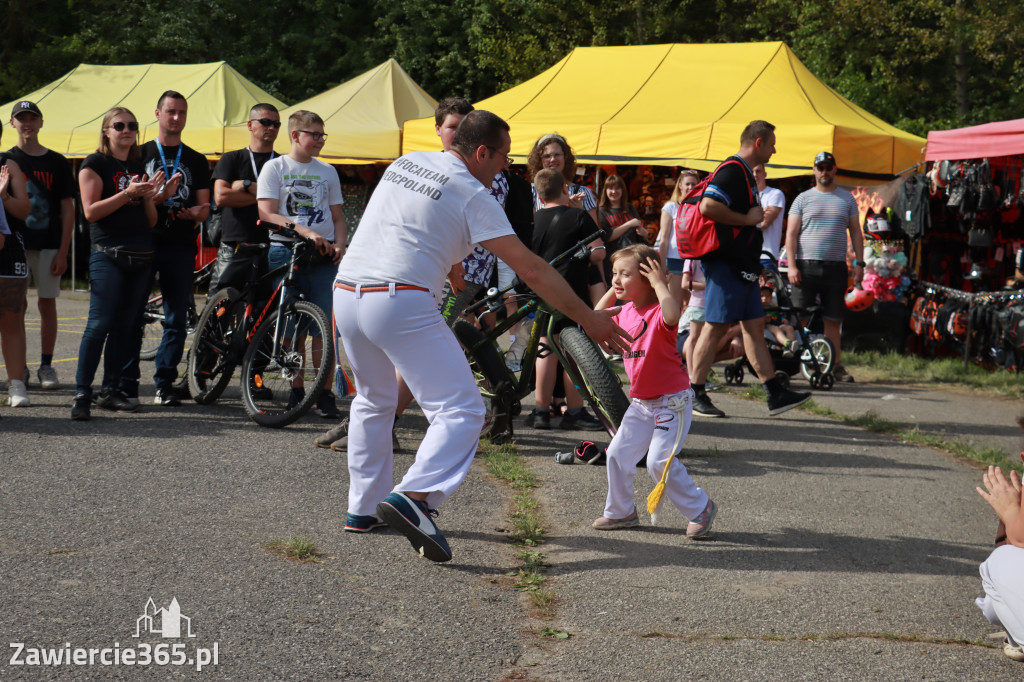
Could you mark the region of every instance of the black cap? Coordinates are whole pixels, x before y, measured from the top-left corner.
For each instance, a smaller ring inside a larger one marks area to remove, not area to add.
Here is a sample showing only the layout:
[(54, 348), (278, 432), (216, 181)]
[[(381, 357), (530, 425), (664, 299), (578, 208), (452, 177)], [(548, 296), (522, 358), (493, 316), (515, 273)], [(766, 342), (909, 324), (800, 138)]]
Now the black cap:
[(42, 113), (37, 105), (33, 102), (27, 100), (23, 100), (16, 103), (12, 109), (11, 118), (16, 118), (21, 113), (29, 112), (37, 115), (42, 119)]
[(814, 166), (816, 167), (821, 164), (826, 163), (836, 165), (835, 158), (831, 153), (826, 151), (822, 151), (817, 154), (814, 159)]

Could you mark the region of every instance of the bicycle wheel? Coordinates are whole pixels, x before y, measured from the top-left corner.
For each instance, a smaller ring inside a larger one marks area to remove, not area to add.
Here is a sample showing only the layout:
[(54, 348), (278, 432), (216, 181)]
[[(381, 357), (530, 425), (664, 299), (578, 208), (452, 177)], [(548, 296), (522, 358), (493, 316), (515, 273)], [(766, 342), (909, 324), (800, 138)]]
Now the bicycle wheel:
[(164, 328), (163, 322), (164, 318), (162, 296), (156, 296), (147, 302), (143, 316), (142, 343), (140, 353), (140, 360), (150, 361), (154, 359), (163, 336)]
[(239, 313), (237, 309), (240, 297), (239, 291), (227, 287), (211, 296), (199, 318), (187, 362), (186, 376), (190, 393), (194, 401), (200, 404), (210, 404), (222, 394), (232, 377), (236, 363), (231, 356), (232, 335), (238, 321)]
[(631, 402), (623, 391), (618, 377), (614, 374), (595, 343), (581, 329), (569, 327), (562, 330), (559, 335), (559, 342), (567, 361), (573, 365), (569, 374), (577, 374), (584, 381), (584, 386), (579, 387), (582, 395), (588, 401), (609, 434), (614, 436)]
[(269, 318), (257, 329), (245, 354), (242, 364), (242, 399), (248, 416), (261, 426), (279, 428), (294, 422), (308, 411), (333, 375), (335, 364), (331, 321), (319, 307), (307, 301), (296, 301), (279, 314)]
[[(833, 369), (835, 356), (833, 343), (825, 337), (817, 337), (810, 340), (809, 349), (803, 349), (800, 354), (800, 370), (805, 379), (810, 380), (815, 372), (814, 364), (816, 360), (820, 376), (830, 373)], [(814, 362), (811, 358), (813, 353)]]
[(508, 375), (503, 362), (493, 345), (485, 343), (469, 351), (484, 339), (483, 333), (465, 319), (459, 319), (452, 327), (456, 337), (465, 352), (479, 389), (485, 401), (486, 413), (482, 436), (491, 440), (500, 439), (507, 433), (511, 435), (511, 421), (512, 405), (515, 401), (515, 396), (511, 393)]

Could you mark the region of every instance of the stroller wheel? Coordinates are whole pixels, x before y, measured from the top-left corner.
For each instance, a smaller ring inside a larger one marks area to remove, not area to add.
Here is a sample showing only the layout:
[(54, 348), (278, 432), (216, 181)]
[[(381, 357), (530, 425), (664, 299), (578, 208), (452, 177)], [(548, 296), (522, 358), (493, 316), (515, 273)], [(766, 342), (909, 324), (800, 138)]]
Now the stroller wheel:
[(818, 388), (822, 390), (831, 390), (834, 385), (834, 376), (830, 373), (821, 376), (819, 382)]
[(820, 387), (821, 374), (815, 371), (809, 378), (809, 382), (812, 388), (816, 389)]
[(781, 370), (777, 370), (775, 373), (775, 377), (779, 380), (780, 386), (785, 390), (788, 390), (790, 385), (790, 376), (785, 372)]

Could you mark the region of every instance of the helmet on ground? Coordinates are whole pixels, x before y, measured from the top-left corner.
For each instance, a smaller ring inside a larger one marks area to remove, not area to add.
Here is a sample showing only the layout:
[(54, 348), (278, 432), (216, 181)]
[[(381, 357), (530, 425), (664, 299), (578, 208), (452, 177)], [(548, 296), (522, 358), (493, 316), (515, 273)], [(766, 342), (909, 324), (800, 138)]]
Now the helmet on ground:
[(875, 297), (871, 291), (863, 289), (859, 287), (850, 287), (845, 296), (845, 302), (847, 307), (853, 311), (861, 311), (867, 309), (873, 304)]
[(890, 232), (890, 226), (886, 216), (880, 215), (870, 215), (866, 218), (864, 231), (867, 236), (879, 239), (888, 237)]

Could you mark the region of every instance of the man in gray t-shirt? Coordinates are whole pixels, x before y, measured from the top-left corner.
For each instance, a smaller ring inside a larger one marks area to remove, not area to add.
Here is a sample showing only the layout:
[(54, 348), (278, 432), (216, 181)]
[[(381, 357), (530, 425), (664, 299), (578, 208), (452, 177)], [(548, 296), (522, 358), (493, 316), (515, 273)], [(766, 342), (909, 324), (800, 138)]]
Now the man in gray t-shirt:
[(852, 382), (853, 380), (840, 363), (840, 327), (845, 307), (844, 295), (848, 284), (847, 253), (847, 232), (853, 247), (854, 282), (859, 286), (863, 277), (863, 234), (860, 228), (857, 205), (851, 194), (835, 185), (836, 163), (833, 154), (823, 151), (816, 155), (814, 162), (815, 186), (799, 195), (791, 207), (787, 224), (788, 277), (793, 289), (793, 305), (799, 308), (811, 307), (820, 294), (823, 311), (825, 337), (833, 342), (836, 354), (833, 373), (837, 381)]

